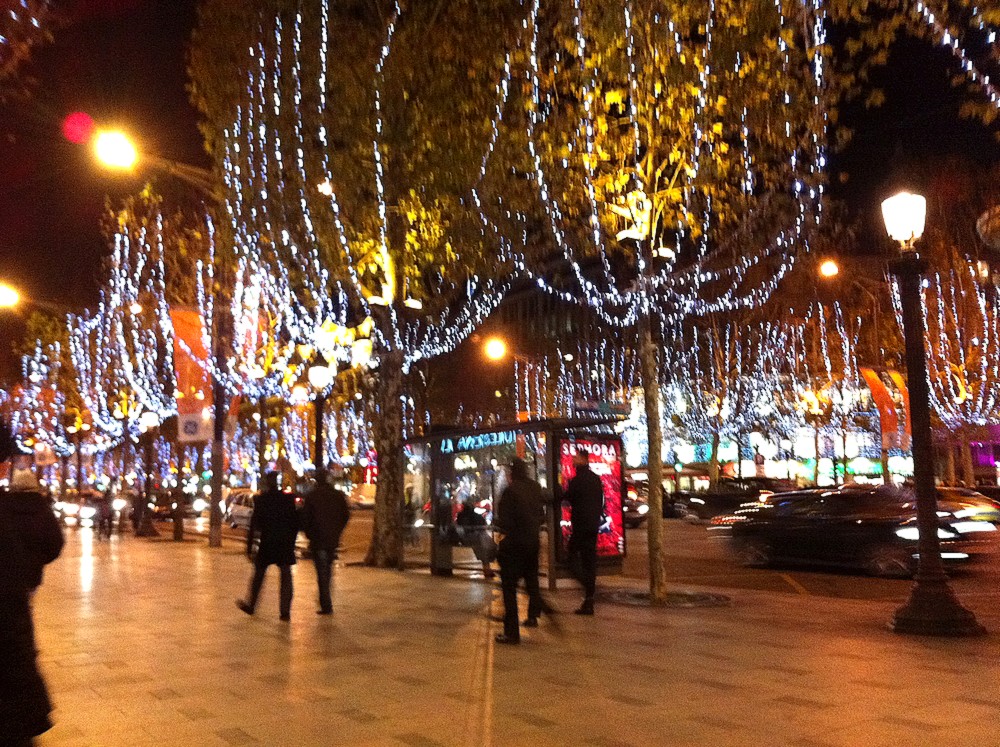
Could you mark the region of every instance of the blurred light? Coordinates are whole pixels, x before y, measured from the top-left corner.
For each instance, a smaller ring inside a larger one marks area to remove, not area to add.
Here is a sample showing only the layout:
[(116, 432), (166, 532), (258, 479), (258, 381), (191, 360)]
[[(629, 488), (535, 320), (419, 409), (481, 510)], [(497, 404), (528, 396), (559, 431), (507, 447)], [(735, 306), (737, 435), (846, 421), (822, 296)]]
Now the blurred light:
[(129, 310), (133, 315), (137, 315), (142, 313), (143, 309), (142, 303), (137, 302), (130, 303)]
[(113, 168), (129, 170), (133, 168), (138, 159), (138, 153), (135, 147), (126, 135), (120, 131), (99, 131), (95, 139), (94, 144), (96, 157), (103, 165)]
[(0, 308), (13, 308), (20, 302), (20, 294), (12, 287), (6, 284), (0, 283)]
[(308, 368), (307, 373), (308, 379), (311, 386), (318, 390), (326, 389), (334, 379), (334, 371), (329, 366), (314, 364)]
[(123, 498), (115, 498), (112, 503), (112, 508), (116, 511), (121, 511), (125, 509), (127, 505), (127, 501)]
[(95, 127), (94, 121), (87, 113), (77, 111), (70, 114), (63, 120), (62, 127), (63, 136), (69, 141), (75, 144), (83, 144), (90, 140), (93, 134)]
[(507, 345), (501, 338), (493, 337), (488, 340), (484, 347), (485, 354), (490, 360), (499, 361), (506, 357), (507, 353)]
[(888, 235), (894, 240), (902, 244), (904, 248), (909, 248), (922, 234), (924, 229), (926, 210), (926, 200), (923, 196), (903, 191), (882, 202), (883, 217)]
[(333, 194), (333, 187), (329, 179), (325, 179), (325, 180), (317, 185), (317, 188), (320, 193), (330, 198)]
[(831, 278), (836, 276), (839, 272), (839, 265), (833, 260), (827, 260), (822, 262), (819, 268), (820, 275), (825, 278)]

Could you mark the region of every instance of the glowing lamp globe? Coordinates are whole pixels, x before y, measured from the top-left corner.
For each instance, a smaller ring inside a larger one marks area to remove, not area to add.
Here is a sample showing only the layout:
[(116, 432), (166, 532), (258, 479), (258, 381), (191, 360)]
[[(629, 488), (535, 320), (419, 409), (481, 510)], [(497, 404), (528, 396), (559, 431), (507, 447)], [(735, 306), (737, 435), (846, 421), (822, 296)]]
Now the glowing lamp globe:
[(156, 412), (147, 410), (141, 414), (139, 423), (140, 427), (144, 432), (158, 427), (159, 423), (159, 418)]
[(351, 358), (351, 366), (364, 366), (368, 365), (372, 357), (373, 351), (373, 344), (371, 338), (359, 338), (352, 343)]
[(99, 131), (94, 141), (95, 153), (100, 163), (111, 168), (127, 170), (133, 168), (138, 159), (138, 153), (134, 145), (125, 134), (119, 131)]
[(825, 278), (831, 278), (836, 276), (839, 272), (839, 265), (833, 260), (827, 260), (822, 262), (819, 268), (820, 275)]
[(922, 235), (924, 229), (926, 212), (926, 200), (923, 196), (903, 191), (883, 201), (882, 206), (883, 217), (888, 235), (907, 249)]
[(0, 308), (13, 308), (20, 302), (20, 294), (11, 286), (4, 284), (0, 284)]
[(485, 344), (484, 351), (487, 358), (494, 361), (501, 361), (507, 354), (507, 346), (505, 342), (498, 338), (494, 337), (489, 339)]
[(323, 365), (313, 365), (308, 368), (307, 374), (310, 385), (317, 390), (325, 389), (334, 380), (334, 375), (333, 371), (329, 366)]

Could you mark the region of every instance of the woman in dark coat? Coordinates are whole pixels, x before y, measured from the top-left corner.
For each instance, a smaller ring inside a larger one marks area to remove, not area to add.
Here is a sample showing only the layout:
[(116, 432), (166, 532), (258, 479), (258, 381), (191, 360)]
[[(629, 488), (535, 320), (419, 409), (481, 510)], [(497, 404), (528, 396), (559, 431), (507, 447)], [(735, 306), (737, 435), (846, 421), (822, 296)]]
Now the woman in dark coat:
[(4, 745), (29, 745), (33, 737), (49, 729), (51, 706), (45, 684), (38, 670), (30, 601), (32, 592), (41, 583), (43, 566), (56, 558), (62, 550), (63, 539), (60, 527), (47, 500), (32, 487), (38, 485), (30, 471), (15, 471), (11, 492), (0, 494), (0, 579), (0, 667), (0, 739)]
[[(236, 604), (241, 610), (250, 615), (254, 613), (267, 568), (271, 564), (278, 565), (280, 572), (280, 619), (286, 621), (290, 619), (290, 610), (293, 593), (291, 566), (295, 564), (295, 542), (300, 527), (294, 497), (279, 490), (277, 472), (268, 472), (265, 476), (266, 489), (256, 497), (248, 535), (247, 554), (254, 564), (255, 568), (247, 600), (237, 600)], [(259, 536), (259, 544), (255, 555), (254, 546)]]

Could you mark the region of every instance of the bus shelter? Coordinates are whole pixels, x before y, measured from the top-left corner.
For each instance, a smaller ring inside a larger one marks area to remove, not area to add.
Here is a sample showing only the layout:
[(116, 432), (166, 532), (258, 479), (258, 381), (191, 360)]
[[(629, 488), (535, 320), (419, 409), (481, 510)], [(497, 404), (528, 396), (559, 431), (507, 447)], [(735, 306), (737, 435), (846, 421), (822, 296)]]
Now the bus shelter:
[(515, 457), (523, 459), (541, 486), (546, 500), (544, 548), (549, 589), (554, 589), (559, 578), (570, 577), (567, 547), (571, 531), (571, 509), (563, 500), (564, 491), (574, 473), (573, 456), (581, 449), (590, 455), (591, 468), (600, 478), (604, 488), (604, 514), (598, 537), (598, 573), (620, 575), (626, 550), (623, 516), (623, 501), (625, 488), (622, 440), (610, 427), (616, 419), (592, 420), (552, 419), (499, 425), (488, 429), (442, 431), (406, 442), (406, 502), (411, 516), (418, 516), (430, 533), (430, 567), (433, 575), (452, 575), (455, 568), (454, 549), (460, 537), (455, 520), (464, 503), (470, 502), (491, 528), (494, 514), (509, 479), (509, 466)]

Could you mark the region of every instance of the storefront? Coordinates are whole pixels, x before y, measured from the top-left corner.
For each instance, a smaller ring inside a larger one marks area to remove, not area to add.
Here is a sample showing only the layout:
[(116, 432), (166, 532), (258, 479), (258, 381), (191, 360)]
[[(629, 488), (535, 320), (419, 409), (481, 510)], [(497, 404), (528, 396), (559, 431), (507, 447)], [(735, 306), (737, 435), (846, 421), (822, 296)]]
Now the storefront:
[(421, 511), (430, 532), (430, 568), (435, 575), (452, 575), (455, 568), (454, 549), (459, 540), (455, 519), (466, 502), (491, 526), (495, 510), (509, 478), (508, 468), (514, 458), (522, 458), (545, 493), (547, 505), (546, 532), (542, 539), (550, 588), (554, 588), (557, 579), (569, 576), (567, 552), (571, 514), (569, 506), (562, 501), (562, 493), (574, 473), (573, 457), (580, 449), (589, 453), (592, 470), (600, 477), (604, 487), (605, 513), (598, 537), (599, 573), (620, 573), (626, 549), (622, 508), (625, 489), (621, 438), (608, 428), (615, 420), (549, 420), (500, 426), (487, 430), (441, 432), (407, 443), (407, 505), (411, 514)]

